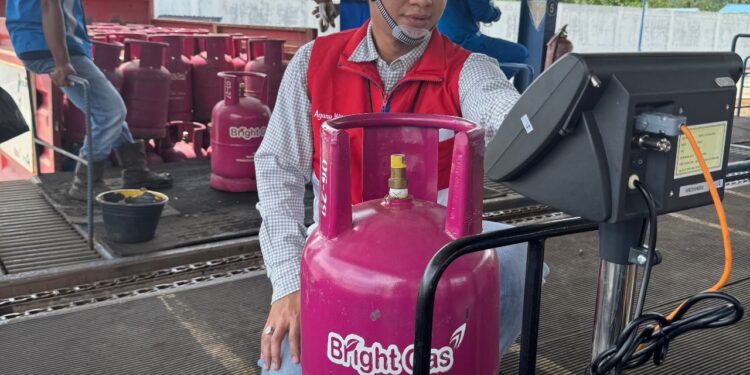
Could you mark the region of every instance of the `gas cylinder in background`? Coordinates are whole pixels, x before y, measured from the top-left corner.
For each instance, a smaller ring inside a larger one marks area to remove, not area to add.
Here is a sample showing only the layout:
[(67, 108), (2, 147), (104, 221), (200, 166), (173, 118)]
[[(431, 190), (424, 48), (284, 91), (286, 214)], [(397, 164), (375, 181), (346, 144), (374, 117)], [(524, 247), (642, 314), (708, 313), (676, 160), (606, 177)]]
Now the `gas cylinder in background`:
[(236, 192), (256, 191), (254, 156), (263, 138), (270, 116), (270, 110), (256, 98), (245, 96), (242, 83), (244, 76), (266, 77), (260, 73), (237, 71), (217, 73), (224, 81), (224, 99), (215, 105), (212, 114), (212, 125), (210, 129), (211, 159), (211, 172), (210, 184), (212, 188), (223, 191)]
[(262, 42), (268, 38), (264, 36), (245, 36), (241, 37), (235, 37), (235, 51), (239, 51), (233, 60), (236, 70), (240, 71), (245, 70), (248, 63), (255, 59), (262, 57), (264, 52), (264, 47)]
[[(125, 39), (140, 40), (144, 41), (148, 40), (148, 36), (144, 31), (121, 30), (117, 31), (108, 33), (107, 37), (107, 41), (111, 43), (117, 42), (118, 43), (124, 43)], [(140, 51), (139, 50), (140, 46), (136, 44), (136, 45), (131, 46), (131, 54), (136, 57), (140, 55)]]
[[(123, 77), (118, 68), (120, 64), (120, 54), (123, 49), (123, 45), (119, 43), (109, 43), (92, 40), (92, 55), (95, 65), (102, 71), (105, 76), (118, 92), (121, 91), (123, 83)], [(63, 123), (65, 130), (63, 134), (66, 141), (74, 143), (82, 143), (86, 133), (85, 120), (83, 113), (72, 103), (66, 97), (63, 106)]]
[(566, 54), (573, 51), (573, 45), (567, 37), (567, 24), (562, 27), (560, 31), (549, 40), (546, 47), (545, 69), (546, 69), (561, 57)]
[(182, 121), (170, 121), (167, 127), (167, 136), (160, 144), (162, 157), (165, 162), (176, 162), (191, 159), (201, 159), (207, 157), (207, 152), (203, 149), (204, 137), (207, 137), (207, 126), (196, 122)]
[(235, 70), (240, 71), (244, 70), (248, 62), (252, 61), (252, 60), (263, 56), (263, 44), (256, 41), (261, 41), (268, 38), (264, 36), (243, 36), (241, 37), (234, 37), (233, 61)]
[(260, 57), (264, 56), (265, 51), (263, 43), (257, 43), (255, 42), (261, 40), (266, 40), (269, 38), (266, 36), (251, 36), (248, 40), (246, 48), (247, 50), (251, 51), (251, 56), (248, 57), (248, 62)]
[[(416, 299), (421, 278), (430, 259), (442, 246), (457, 238), (481, 232), (484, 131), (469, 121), (447, 116), (379, 113), (343, 117), (326, 122), (321, 129), (321, 154), (318, 176), (320, 183), (319, 225), (307, 239), (301, 262), (301, 361), (303, 374), (412, 374), (413, 365)], [(441, 278), (436, 291), (432, 343), (431, 373), (459, 375), (474, 374), (497, 374), (499, 369), (499, 264), (494, 250), (464, 255), (449, 266)], [(448, 207), (436, 204), (438, 127), (455, 131)], [(362, 169), (364, 202), (352, 205), (349, 151), (351, 131), (364, 133)]]
[(176, 34), (172, 35), (157, 34), (149, 36), (149, 40), (159, 42), (163, 42), (168, 44), (164, 66), (170, 73), (171, 80), (169, 96), (168, 113), (167, 117), (169, 121), (191, 121), (193, 108), (192, 103), (192, 66), (188, 57), (183, 54), (185, 36)]
[(234, 36), (232, 39), (233, 46), (232, 49), (233, 66), (235, 71), (239, 71), (243, 70), (248, 61), (247, 57), (248, 57), (246, 49), (247, 45), (247, 40), (251, 37), (245, 36)]
[[(132, 135), (136, 138), (148, 139), (153, 138), (160, 139), (166, 137), (166, 129), (171, 79), (169, 71), (161, 65), (168, 44), (137, 40), (125, 39), (125, 62), (120, 67), (124, 80), (122, 96), (127, 108), (127, 115), (126, 120)], [(140, 46), (140, 54), (139, 59), (132, 59), (132, 49), (134, 45)]]
[(216, 75), (220, 72), (233, 70), (232, 58), (228, 55), (227, 44), (228, 36), (222, 35), (200, 35), (197, 39), (205, 41), (206, 48), (205, 53), (197, 54), (190, 59), (193, 66), (193, 106), (194, 112), (193, 119), (198, 122), (205, 123), (211, 122), (212, 111), (214, 107), (224, 96), (223, 80)]
[(286, 67), (283, 64), (283, 50), (284, 40), (272, 39), (248, 42), (250, 48), (250, 44), (261, 43), (264, 47), (264, 55), (249, 62), (246, 66), (245, 71), (262, 73), (267, 75), (267, 81), (264, 88), (269, 92), (263, 92), (263, 83), (258, 80), (246, 80), (246, 89), (248, 93), (258, 93), (259, 97), (268, 98), (266, 104), (273, 110), (280, 85)]

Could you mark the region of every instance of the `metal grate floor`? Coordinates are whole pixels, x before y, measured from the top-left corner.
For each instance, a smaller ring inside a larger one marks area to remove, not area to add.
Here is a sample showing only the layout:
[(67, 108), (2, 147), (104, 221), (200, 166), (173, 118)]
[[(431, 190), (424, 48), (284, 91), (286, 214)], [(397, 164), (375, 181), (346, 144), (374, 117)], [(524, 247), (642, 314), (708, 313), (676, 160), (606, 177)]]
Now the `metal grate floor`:
[(8, 181), (0, 183), (0, 272), (9, 273), (18, 273), (83, 262), (99, 259), (98, 252), (89, 249), (86, 241), (47, 201), (31, 181)]
[(48, 375), (67, 374), (251, 374), (261, 374), (256, 363), (259, 357), (258, 338), (265, 322), (271, 295), (270, 284), (262, 271), (254, 273), (206, 282), (200, 285), (104, 302), (38, 317), (20, 318), (0, 326), (0, 355), (3, 375), (22, 374)]
[[(0, 326), (0, 356), (3, 360), (3, 374), (59, 374), (63, 373), (120, 374), (259, 374), (255, 363), (259, 355), (258, 338), (266, 318), (271, 290), (266, 276), (248, 274), (191, 286), (98, 303), (25, 318), (18, 318)], [(549, 240), (546, 252), (551, 272), (543, 291), (537, 374), (582, 374), (590, 358), (592, 320), (596, 286), (597, 254), (597, 233), (589, 232)], [(646, 309), (668, 312), (682, 299), (712, 284), (721, 272), (722, 257), (719, 230), (709, 225), (716, 220), (712, 207), (704, 207), (661, 217), (659, 243), (665, 257), (663, 263), (655, 268)], [(690, 333), (674, 341), (665, 365), (658, 368), (648, 365), (628, 373), (639, 374), (750, 374), (750, 362), (742, 359), (749, 348), (750, 321), (747, 317), (735, 326)], [(725, 205), (733, 235), (735, 262), (730, 285), (725, 289), (746, 304), (750, 304), (750, 258), (747, 247), (750, 242), (750, 187), (743, 187), (726, 196)], [(512, 352), (503, 357), (502, 370), (505, 375), (517, 374), (518, 351)]]

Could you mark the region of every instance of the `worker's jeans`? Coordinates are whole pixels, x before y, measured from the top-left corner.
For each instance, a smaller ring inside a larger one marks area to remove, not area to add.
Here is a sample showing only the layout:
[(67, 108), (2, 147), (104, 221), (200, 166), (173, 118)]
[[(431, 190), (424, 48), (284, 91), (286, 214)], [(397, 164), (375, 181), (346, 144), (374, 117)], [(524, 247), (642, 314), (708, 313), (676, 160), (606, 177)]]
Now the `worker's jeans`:
[[(478, 32), (477, 34), (468, 38), (461, 43), (462, 47), (470, 51), (484, 54), (497, 59), (499, 63), (525, 63), (529, 54), (527, 48), (520, 44), (497, 38), (489, 37)], [(517, 69), (503, 68), (502, 69), (508, 79), (512, 78), (518, 71)]]
[[(527, 244), (523, 243), (496, 249), (500, 262), (501, 290), (500, 299), (501, 303), (500, 338), (500, 352), (505, 353), (520, 334), (523, 314), (523, 295), (525, 275), (525, 269), (527, 254)], [(295, 375), (301, 374), (300, 364), (294, 364), (291, 359), (288, 338), (284, 338), (281, 349), (281, 368), (277, 371), (265, 371), (261, 374)], [(483, 221), (483, 232), (489, 232), (509, 228), (509, 225), (485, 221)], [(544, 268), (544, 276), (545, 280), (549, 270), (545, 263)], [(258, 365), (262, 367), (263, 361), (259, 360)]]
[[(106, 159), (113, 148), (117, 148), (126, 143), (134, 143), (133, 139), (125, 121), (126, 115), (126, 107), (119, 93), (90, 58), (83, 56), (71, 56), (70, 61), (78, 76), (87, 80), (90, 86), (89, 103), (90, 107), (93, 145), (92, 160), (97, 161)], [(23, 62), (27, 69), (36, 74), (48, 74), (56, 67), (51, 57), (32, 60), (24, 60)], [(77, 108), (84, 108), (84, 91), (81, 85), (77, 84), (69, 87), (61, 87), (63, 91)], [(83, 157), (87, 157), (87, 141), (80, 150)]]

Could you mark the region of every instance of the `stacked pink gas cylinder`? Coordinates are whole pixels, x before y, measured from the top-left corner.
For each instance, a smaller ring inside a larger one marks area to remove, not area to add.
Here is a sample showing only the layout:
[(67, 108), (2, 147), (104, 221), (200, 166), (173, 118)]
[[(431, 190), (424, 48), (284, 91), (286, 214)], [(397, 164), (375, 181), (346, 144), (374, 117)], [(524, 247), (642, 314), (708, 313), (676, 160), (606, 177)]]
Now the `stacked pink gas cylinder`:
[[(460, 119), (446, 116), (378, 113), (343, 117), (324, 124), (321, 131), (322, 144), (319, 176), (320, 186), (319, 225), (308, 238), (303, 252), (301, 270), (301, 338), (303, 374), (412, 374), (413, 365), (416, 301), (421, 277), (430, 259), (442, 246), (455, 239), (481, 232), (484, 131), (475, 125)], [(436, 291), (430, 373), (459, 375), (474, 374), (497, 374), (499, 369), (499, 263), (493, 250), (464, 255), (450, 265), (442, 277)], [(450, 194), (447, 208), (437, 204), (438, 131), (441, 127), (456, 132), (450, 179)], [(351, 131), (363, 132), (363, 159), (361, 165), (364, 202), (352, 205), (349, 148)]]
[(212, 172), (210, 182), (211, 187), (218, 190), (233, 192), (246, 192), (256, 190), (256, 183), (254, 161), (254, 156), (264, 136), (270, 116), (270, 109), (257, 99), (245, 95), (241, 83), (244, 77), (250, 77), (267, 78), (264, 74), (251, 72), (238, 71), (217, 73), (219, 77), (224, 79), (224, 98), (212, 109), (212, 125), (210, 129), (211, 147), (212, 151), (211, 160), (211, 166)]
[(246, 89), (250, 95), (258, 95), (262, 98), (267, 98), (265, 103), (273, 110), (280, 85), (286, 67), (283, 63), (283, 58), (284, 54), (283, 50), (284, 40), (274, 39), (249, 39), (247, 49), (253, 51), (259, 43), (262, 47), (263, 56), (256, 56), (247, 63), (245, 67), (246, 71), (251, 72), (264, 73), (267, 77), (265, 84), (258, 80), (246, 80)]
[[(216, 154), (221, 162), (214, 172), (215, 187), (226, 191), (248, 191), (255, 189), (252, 157), (262, 138), (263, 130), (269, 114), (267, 106), (273, 106), (283, 71), (283, 41), (263, 41), (266, 37), (251, 37), (240, 34), (211, 34), (205, 29), (168, 28), (137, 24), (93, 23), (88, 27), (93, 46), (93, 59), (121, 94), (128, 110), (126, 120), (134, 136), (148, 141), (149, 162), (170, 162), (196, 158), (206, 158)], [(83, 114), (70, 103), (63, 106), (63, 141), (72, 147), (81, 143), (85, 134)], [(241, 113), (241, 119), (252, 119), (250, 123), (231, 124), (221, 115), (222, 111)], [(229, 84), (237, 83), (232, 88), (243, 92), (234, 96), (227, 94)], [(217, 107), (219, 112), (218, 130), (212, 130)], [(230, 75), (238, 79), (219, 76), (223, 72), (234, 72)], [(243, 153), (246, 160), (236, 156), (236, 152)], [(218, 137), (219, 141), (211, 142), (211, 135)], [(232, 129), (250, 129), (231, 133)], [(266, 116), (264, 121), (255, 120)], [(241, 172), (232, 172), (233, 167)]]

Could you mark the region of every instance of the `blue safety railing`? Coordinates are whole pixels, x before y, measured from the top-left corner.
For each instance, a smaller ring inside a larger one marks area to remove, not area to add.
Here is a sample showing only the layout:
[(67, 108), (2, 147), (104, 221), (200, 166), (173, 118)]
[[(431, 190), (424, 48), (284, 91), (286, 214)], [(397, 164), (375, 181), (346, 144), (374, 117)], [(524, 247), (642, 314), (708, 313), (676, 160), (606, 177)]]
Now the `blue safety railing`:
[(513, 77), (516, 88), (518, 89), (520, 93), (523, 93), (526, 89), (532, 82), (534, 80), (535, 74), (533, 67), (531, 65), (522, 63), (499, 63), (500, 68), (520, 70)]

